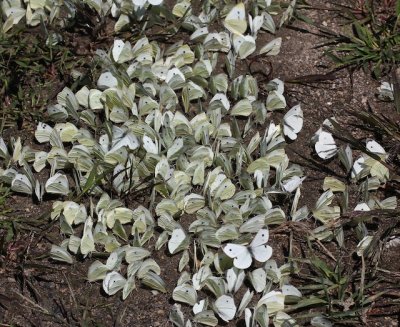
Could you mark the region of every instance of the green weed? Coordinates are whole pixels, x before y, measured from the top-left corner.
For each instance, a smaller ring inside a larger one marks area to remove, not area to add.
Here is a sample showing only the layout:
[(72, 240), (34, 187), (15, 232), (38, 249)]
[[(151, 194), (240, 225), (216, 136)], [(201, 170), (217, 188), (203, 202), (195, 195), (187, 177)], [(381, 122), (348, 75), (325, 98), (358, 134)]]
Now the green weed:
[[(297, 13), (297, 17), (305, 22), (317, 27), (323, 35), (327, 37), (328, 41), (322, 45), (328, 47), (325, 53), (335, 64), (337, 69), (348, 67), (352, 69), (356, 69), (361, 68), (370, 70), (374, 78), (379, 78), (392, 72), (395, 67), (400, 61), (400, 35), (399, 30), (400, 8), (400, 0), (387, 0), (379, 2), (371, 0), (363, 0), (349, 6), (344, 6), (333, 2), (333, 9), (330, 9), (343, 17), (351, 27), (349, 32), (336, 32), (329, 29), (316, 23), (307, 17)], [(302, 8), (314, 8), (307, 4)]]
[(76, 56), (68, 46), (61, 44), (53, 45), (45, 42), (46, 35), (39, 34), (34, 37), (31, 33), (20, 30), (16, 30), (11, 34), (0, 33), (0, 97), (3, 103), (3, 110), (0, 119), (0, 133), (7, 127), (13, 127), (16, 123), (20, 129), (25, 119), (34, 120), (39, 120), (42, 111), (52, 98), (56, 95), (59, 90), (54, 90), (54, 84), (63, 82), (73, 65), (76, 67), (77, 60)]

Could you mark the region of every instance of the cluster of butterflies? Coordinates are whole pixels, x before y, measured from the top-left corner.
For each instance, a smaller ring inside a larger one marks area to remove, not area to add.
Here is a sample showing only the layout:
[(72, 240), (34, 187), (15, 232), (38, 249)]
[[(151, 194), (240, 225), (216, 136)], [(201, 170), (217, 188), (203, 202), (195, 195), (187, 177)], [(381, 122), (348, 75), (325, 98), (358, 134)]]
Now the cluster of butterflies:
[(1, 7), (5, 19), (2, 31), (6, 32), (19, 22), (24, 19), (28, 26), (37, 26), (42, 22), (47, 22), (50, 24), (56, 23), (62, 27), (66, 26), (68, 22), (76, 18), (78, 7), (76, 3), (87, 5), (98, 13), (102, 17), (111, 14), (112, 17), (119, 18), (117, 22), (116, 32), (119, 26), (123, 27), (130, 23), (129, 16), (135, 13), (137, 14), (137, 18), (141, 20), (147, 12), (148, 6), (160, 6), (164, 0), (109, 0), (105, 1), (101, 0), (74, 0), (70, 1), (40, 0), (1, 0)]
[[(80, 7), (76, 3), (87, 5), (101, 17), (111, 15), (116, 21), (114, 28), (115, 32), (119, 32), (128, 28), (134, 22), (145, 22), (147, 29), (153, 23), (178, 25), (201, 36), (207, 35), (207, 26), (218, 20), (221, 14), (226, 16), (224, 24), (228, 30), (238, 35), (244, 33), (247, 28), (245, 9), (243, 3), (229, 3), (221, 11), (220, 4), (212, 0), (202, 1), (202, 11), (196, 15), (193, 12), (191, 0), (181, 0), (176, 2), (172, 9), (172, 18), (169, 6), (163, 4), (164, 0), (74, 0), (62, 2), (45, 0), (1, 0), (0, 3), (4, 19), (3, 32), (7, 32), (15, 25), (23, 21), (29, 26), (38, 26), (42, 22), (59, 25), (62, 29), (74, 20)], [(276, 27), (271, 14), (276, 14), (277, 10), (271, 4), (271, 0), (264, 0), (260, 1), (248, 1), (247, 5), (254, 12), (262, 11), (260, 15), (248, 16), (251, 34), (245, 37), (236, 38), (235, 43), (241, 56), (245, 56), (247, 52), (255, 50), (255, 38), (260, 28), (267, 30), (274, 33)], [(280, 25), (291, 18), (296, 0), (292, 0), (280, 21)], [(261, 49), (260, 53), (279, 51), (280, 38)]]
[[(372, 139), (366, 139), (365, 148), (361, 155), (355, 160), (353, 160), (353, 153), (351, 148), (348, 144), (339, 148), (336, 144), (331, 131), (335, 131), (337, 122), (333, 117), (324, 121), (323, 125), (315, 134), (312, 140), (316, 154), (321, 158), (325, 160), (330, 159), (338, 155), (340, 161), (351, 179), (358, 182), (360, 192), (364, 201), (359, 203), (355, 206), (354, 211), (366, 211), (384, 209), (397, 209), (397, 199), (394, 195), (383, 200), (374, 194), (381, 186), (389, 180), (389, 169), (385, 163), (388, 157), (388, 155), (383, 147), (376, 141)], [(339, 245), (344, 245), (344, 235), (342, 227), (337, 227), (335, 223), (340, 217), (342, 212), (348, 212), (349, 208), (349, 195), (348, 186), (342, 181), (333, 177), (325, 177), (322, 190), (326, 191), (321, 195), (312, 211), (312, 216), (323, 224), (314, 229), (313, 236), (317, 239), (327, 241), (331, 240), (335, 238)], [(338, 195), (340, 205), (331, 205)], [(362, 228), (367, 239), (367, 228)]]
[(13, 26), (18, 24), (20, 21), (24, 21), (29, 26), (37, 26), (44, 21), (52, 24), (57, 21), (61, 26), (65, 26), (67, 21), (75, 17), (76, 9), (72, 2), (67, 2), (61, 5), (56, 1), (40, 0), (28, 0), (24, 1), (18, 0), (1, 0), (0, 3), (4, 21), (2, 28), (3, 32), (9, 31)]
[[(177, 302), (195, 305), (193, 321), (216, 326), (218, 317), (227, 321), (243, 314), (245, 308), (247, 320), (266, 326), (270, 317), (282, 311), (284, 297), (293, 291), (288, 283), (288, 270), (278, 268), (272, 257), (272, 249), (268, 244), (268, 225), (277, 224), (286, 220), (285, 212), (272, 204), (267, 192), (287, 194), (296, 192), (298, 200), (303, 174), (299, 166), (290, 164), (284, 150), (285, 138), (295, 139), (303, 124), (302, 112), (299, 105), (288, 111), (281, 125), (271, 122), (264, 133), (255, 131), (255, 123), (264, 124), (268, 111), (285, 110), (284, 85), (278, 78), (269, 84), (270, 94), (267, 100), (259, 99), (257, 80), (249, 75), (240, 75), (233, 79), (226, 73), (214, 73), (220, 54), (227, 54), (233, 58), (244, 56), (238, 40), (228, 28), (235, 25), (232, 12), (239, 9), (242, 20), (244, 5), (232, 6), (225, 21), (228, 32), (191, 36), (196, 48), (179, 42), (166, 49), (144, 37), (133, 44), (116, 39), (110, 52), (97, 51), (105, 70), (99, 77), (96, 88), (84, 87), (74, 92), (67, 87), (58, 94), (57, 103), (48, 107), (48, 122), (39, 123), (35, 132), (36, 142), (43, 145), (40, 150), (22, 144), (20, 139), (14, 140), (9, 148), (0, 138), (0, 154), (6, 167), (0, 173), (2, 181), (9, 183), (16, 193), (34, 194), (40, 201), (46, 193), (72, 197), (84, 191), (99, 199), (95, 207), (87, 208), (80, 203), (68, 200), (54, 202), (51, 217), (59, 220), (62, 233), (68, 236), (60, 246), (52, 245), (51, 258), (72, 264), (74, 255), (86, 256), (99, 249), (111, 254), (106, 262), (95, 261), (89, 268), (88, 281), (102, 280), (105, 293), (112, 295), (120, 291), (125, 300), (138, 282), (163, 293), (168, 289), (160, 276), (161, 268), (151, 257), (148, 241), (157, 235), (156, 250), (166, 246), (171, 254), (181, 253), (179, 265), (181, 277), (173, 296)], [(151, 190), (151, 211), (141, 206), (134, 209), (125, 208), (119, 200), (112, 199), (113, 194), (122, 195), (141, 188)], [(191, 260), (190, 249), (194, 243), (204, 255), (193, 276), (186, 272)], [(248, 290), (246, 299), (237, 310), (233, 298), (247, 277), (254, 290)], [(180, 224), (178, 218), (185, 213), (197, 217), (187, 230)], [(254, 311), (246, 308), (255, 293), (263, 293)], [(214, 291), (215, 301), (196, 294), (204, 288)], [(50, 178), (44, 183), (34, 176), (50, 171)], [(294, 210), (299, 219), (307, 217), (308, 211)], [(282, 286), (282, 291), (271, 291), (272, 281)], [(156, 225), (163, 230), (160, 235), (154, 234)], [(127, 266), (126, 275), (121, 274), (122, 264)], [(265, 265), (254, 270), (255, 261)], [(227, 277), (214, 277), (215, 270)], [(271, 186), (270, 177), (274, 170), (276, 175)], [(77, 233), (77, 225), (83, 225), (83, 229)], [(241, 141), (246, 137), (250, 137), (248, 144)], [(94, 178), (96, 183), (86, 188)], [(269, 55), (279, 53), (275, 48)], [(157, 201), (157, 194), (163, 198)]]
[[(338, 154), (341, 162), (351, 177), (356, 180), (361, 180), (370, 175), (370, 181), (374, 184), (378, 182), (383, 183), (389, 180), (389, 170), (384, 163), (387, 159), (388, 155), (383, 147), (376, 141), (372, 139), (367, 139), (365, 146), (365, 151), (353, 162), (353, 157), (352, 150), (348, 144), (346, 147), (339, 148), (336, 143), (330, 131), (335, 130), (335, 118), (331, 118), (324, 121), (322, 126), (315, 134), (312, 140), (316, 154), (323, 159), (330, 159)], [(330, 130), (325, 132), (324, 128)]]

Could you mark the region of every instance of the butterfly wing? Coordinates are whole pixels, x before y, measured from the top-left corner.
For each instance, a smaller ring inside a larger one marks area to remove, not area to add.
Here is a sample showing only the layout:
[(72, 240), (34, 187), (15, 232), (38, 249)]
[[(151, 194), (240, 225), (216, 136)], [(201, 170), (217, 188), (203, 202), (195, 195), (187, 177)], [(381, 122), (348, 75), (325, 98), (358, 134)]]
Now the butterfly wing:
[(186, 235), (184, 231), (180, 228), (177, 228), (176, 230), (175, 228), (168, 243), (168, 248), (170, 253), (173, 254), (176, 252), (185, 240), (186, 239)]
[(262, 244), (262, 245), (255, 247), (251, 247), (251, 252), (253, 256), (257, 261), (262, 262), (266, 262), (272, 255), (272, 248), (269, 246), (265, 244)]
[(371, 152), (379, 155), (382, 154), (386, 154), (386, 152), (382, 146), (374, 140), (369, 140), (366, 145), (367, 149)]
[(266, 261), (271, 257), (272, 253), (272, 248), (264, 243), (268, 242), (269, 237), (269, 233), (268, 229), (260, 229), (253, 240), (250, 245), (250, 251), (252, 255), (256, 260), (260, 262), (264, 262)]
[(163, 1), (164, 0), (147, 0), (150, 4), (156, 6), (160, 5)]
[(268, 241), (269, 237), (269, 233), (268, 229), (260, 229), (257, 233), (250, 245), (251, 248), (254, 248), (264, 244)]
[(240, 269), (245, 269), (251, 266), (252, 260), (250, 251), (245, 246), (236, 244), (228, 243), (223, 249), (225, 254), (230, 257), (234, 259), (233, 263), (235, 267), (239, 268)]

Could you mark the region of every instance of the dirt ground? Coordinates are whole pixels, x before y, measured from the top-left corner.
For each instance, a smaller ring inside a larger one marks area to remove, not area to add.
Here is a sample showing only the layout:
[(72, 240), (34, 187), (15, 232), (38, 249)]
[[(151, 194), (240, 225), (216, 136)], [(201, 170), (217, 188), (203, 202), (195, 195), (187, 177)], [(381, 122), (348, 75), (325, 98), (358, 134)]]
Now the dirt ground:
[[(155, 259), (162, 269), (161, 276), (168, 286), (167, 294), (156, 293), (139, 285), (124, 302), (120, 296), (108, 296), (103, 293), (100, 283), (89, 283), (86, 279), (87, 269), (96, 258), (83, 259), (72, 265), (59, 264), (49, 259), (48, 254), (51, 244), (59, 244), (62, 240), (57, 223), (52, 223), (42, 216), (51, 208), (50, 200), (41, 204), (33, 203), (26, 197), (11, 195), (4, 206), (13, 210), (7, 214), (22, 220), (15, 224), (26, 227), (10, 241), (2, 244), (0, 256), (0, 326), (172, 326), (168, 319), (172, 303), (172, 291), (179, 276), (177, 269), (179, 258), (162, 251), (157, 253)], [(372, 78), (369, 73), (359, 70), (352, 73), (342, 69), (325, 81), (316, 81), (310, 76), (322, 76), (332, 71), (332, 64), (323, 54), (323, 49), (315, 47), (327, 40), (318, 35), (318, 30), (296, 20), (291, 26), (278, 31), (276, 35), (283, 38), (281, 54), (271, 59), (268, 79), (279, 78), (285, 81), (285, 92), (289, 107), (300, 102), (304, 113), (304, 126), (296, 142), (287, 147), (291, 162), (300, 164), (304, 168), (306, 177), (300, 205), (307, 204), (311, 209), (322, 192), (323, 178), (329, 174), (344, 179), (346, 174), (336, 161), (322, 162), (313, 155), (310, 140), (325, 119), (334, 115), (347, 130), (361, 137), (368, 136), (350, 124), (355, 120), (346, 111), (366, 109), (368, 102), (376, 113), (382, 113), (396, 121), (400, 117), (395, 115), (393, 105), (378, 101), (375, 94), (380, 83)], [(366, 310), (365, 326), (399, 326), (400, 303), (398, 287), (400, 280), (399, 244), (384, 251), (381, 266), (387, 271), (379, 276), (380, 282), (371, 294), (385, 287), (391, 295), (384, 300), (370, 303)], [(270, 244), (274, 250), (274, 257), (280, 265), (287, 261), (290, 234), (294, 241), (294, 254), (305, 258), (309, 253), (300, 229), (288, 224), (270, 229), (271, 237)], [(360, 262), (353, 252), (357, 242), (350, 229), (346, 233), (346, 249), (340, 249), (336, 244), (327, 244), (325, 249), (317, 247), (316, 251), (331, 265), (335, 263), (327, 254), (327, 249), (350, 271), (358, 271)], [(324, 26), (336, 30), (344, 29), (341, 18), (334, 15), (331, 11), (314, 9), (303, 12)], [(21, 135), (28, 140), (33, 140), (33, 130), (20, 129), (11, 133)], [(266, 67), (262, 61), (254, 64), (253, 69), (265, 73)], [(312, 0), (310, 4), (321, 7), (330, 7), (323, 1)], [(350, 207), (358, 202), (355, 185)], [(220, 326), (245, 326), (241, 320)], [(271, 34), (260, 35), (260, 43), (271, 38)], [(55, 89), (64, 82), (55, 80)], [(7, 230), (1, 230), (0, 234), (3, 240)], [(301, 275), (295, 282), (301, 287)], [(361, 326), (362, 322), (346, 325)], [(312, 227), (313, 223), (309, 221), (307, 227)]]

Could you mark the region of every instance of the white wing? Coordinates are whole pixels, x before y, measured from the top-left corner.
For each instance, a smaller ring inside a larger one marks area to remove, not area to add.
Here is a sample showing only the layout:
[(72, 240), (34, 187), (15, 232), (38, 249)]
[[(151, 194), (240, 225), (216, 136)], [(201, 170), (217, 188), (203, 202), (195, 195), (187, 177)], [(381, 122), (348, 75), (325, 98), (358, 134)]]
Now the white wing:
[(164, 1), (162, 0), (147, 0), (151, 5), (155, 5), (155, 6), (159, 5)]
[(232, 8), (226, 17), (226, 20), (244, 20), (246, 19), (245, 12), (245, 8), (243, 3), (240, 3), (238, 4)]
[(174, 229), (173, 234), (172, 232), (171, 238), (168, 243), (168, 248), (170, 253), (173, 254), (184, 241), (186, 239), (186, 235), (184, 231), (180, 228), (176, 228), (178, 229)]
[(269, 233), (268, 229), (260, 229), (257, 233), (250, 245), (251, 248), (257, 247), (264, 244), (268, 241), (269, 237)]
[(103, 281), (103, 289), (108, 295), (112, 295), (116, 293), (121, 289), (123, 288), (126, 282), (126, 280), (122, 275), (117, 272), (114, 271), (107, 274)]
[(386, 154), (386, 152), (382, 146), (374, 140), (371, 140), (367, 142), (366, 146), (369, 151), (376, 154)]
[(239, 3), (231, 9), (231, 10), (226, 17), (224, 21), (224, 25), (231, 33), (238, 34), (242, 34), (246, 31), (247, 27), (246, 15), (245, 11), (245, 7), (243, 3)]
[(228, 286), (228, 291), (231, 292), (232, 292), (235, 286), (236, 281), (237, 277), (236, 273), (235, 272), (234, 268), (230, 268), (226, 273), (226, 277)]
[(292, 177), (285, 181), (282, 186), (286, 192), (290, 192), (290, 193), (296, 190), (302, 183), (302, 182), (305, 178), (306, 177), (293, 176)]
[(272, 248), (269, 246), (264, 244), (256, 247), (251, 247), (251, 252), (253, 256), (257, 261), (262, 262), (266, 262), (272, 255)]

